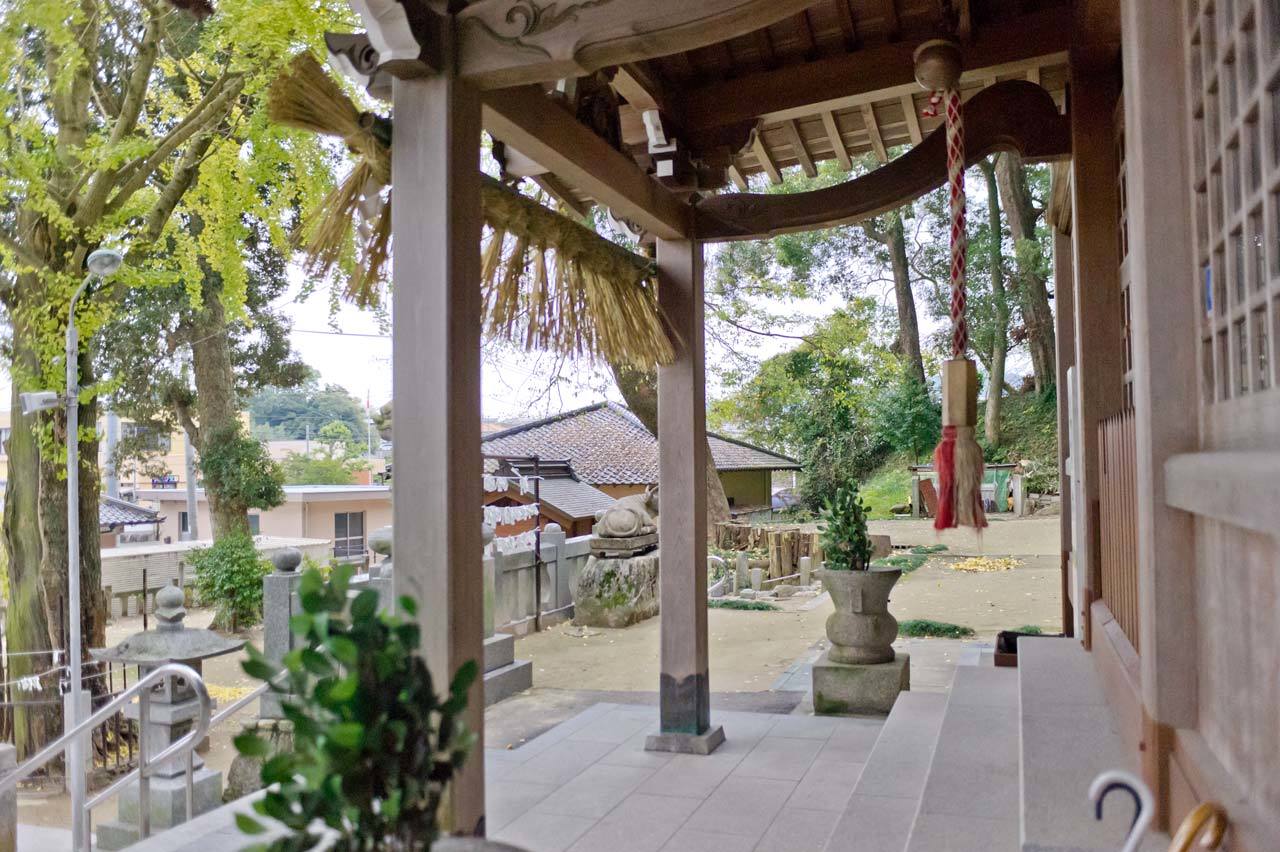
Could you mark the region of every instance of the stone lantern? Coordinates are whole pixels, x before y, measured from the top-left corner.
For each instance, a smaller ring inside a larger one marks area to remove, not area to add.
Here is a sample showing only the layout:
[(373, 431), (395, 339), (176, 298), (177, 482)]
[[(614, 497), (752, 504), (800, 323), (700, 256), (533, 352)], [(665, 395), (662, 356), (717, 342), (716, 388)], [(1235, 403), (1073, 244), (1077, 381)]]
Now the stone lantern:
[[(182, 622), (186, 615), (183, 590), (170, 584), (155, 593), (156, 629), (133, 634), (113, 647), (91, 651), (93, 658), (113, 663), (138, 666), (140, 676), (167, 662), (183, 663), (201, 673), (203, 660), (237, 651), (246, 643), (242, 640), (227, 639), (210, 630), (186, 628)], [(139, 735), (145, 737), (147, 754), (156, 755), (189, 732), (199, 714), (200, 705), (193, 686), (180, 678), (169, 678), (151, 691), (148, 727)], [(150, 785), (151, 826), (154, 833), (186, 821), (185, 777), (186, 756), (176, 756), (155, 766)], [(138, 841), (138, 784), (129, 784), (120, 794), (118, 819), (97, 828), (97, 848), (107, 850), (121, 849)], [(193, 817), (221, 803), (222, 773), (206, 768), (198, 753), (192, 753)], [(126, 718), (138, 719), (138, 704), (131, 704), (125, 709)]]

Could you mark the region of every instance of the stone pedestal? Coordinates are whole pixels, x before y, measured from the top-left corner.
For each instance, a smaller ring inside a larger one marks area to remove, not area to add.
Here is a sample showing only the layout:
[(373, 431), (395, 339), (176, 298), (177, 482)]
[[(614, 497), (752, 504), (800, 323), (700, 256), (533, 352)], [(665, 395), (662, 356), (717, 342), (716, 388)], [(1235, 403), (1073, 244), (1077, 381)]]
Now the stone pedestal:
[(628, 626), (658, 614), (659, 606), (659, 558), (657, 552), (620, 559), (603, 558), (592, 555), (578, 576), (574, 593), (574, 625), (616, 628)]
[[(296, 592), (302, 578), (295, 568), (280, 569), (279, 564), (276, 571), (263, 578), (263, 651), (268, 660), (277, 665), (281, 663), (284, 655), (292, 649), (293, 638), (290, 626), (291, 616), (300, 610), (296, 597)], [(269, 690), (260, 699), (260, 718), (283, 718), (281, 707), (281, 696)]]
[(889, 713), (899, 693), (910, 689), (910, 665), (908, 652), (898, 651), (892, 661), (878, 664), (847, 664), (830, 661), (830, 652), (825, 653), (813, 666), (813, 697), (815, 713), (821, 715), (885, 715)]
[(524, 690), (529, 689), (532, 685), (532, 661), (515, 659), (515, 639), (511, 634), (496, 633), (484, 640), (484, 698), (486, 707)]
[[(96, 848), (103, 850), (120, 850), (139, 841), (139, 818), (138, 784), (134, 783), (126, 786), (118, 798), (119, 819), (96, 826)], [(151, 835), (156, 834), (186, 821), (185, 778), (158, 778), (151, 779), (150, 791)], [(199, 816), (222, 804), (221, 797), (222, 790), (221, 773), (205, 768), (194, 772), (193, 791), (193, 816)]]

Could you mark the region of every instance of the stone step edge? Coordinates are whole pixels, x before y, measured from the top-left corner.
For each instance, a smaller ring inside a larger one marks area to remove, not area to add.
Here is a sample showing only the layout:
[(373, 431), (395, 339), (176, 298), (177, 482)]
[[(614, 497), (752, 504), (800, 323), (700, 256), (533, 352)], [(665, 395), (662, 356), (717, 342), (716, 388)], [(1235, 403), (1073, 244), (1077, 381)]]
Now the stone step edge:
[[(947, 694), (947, 702), (939, 728), (938, 736), (934, 742), (929, 767), (912, 822), (912, 827), (902, 852), (909, 852), (914, 834), (922, 813), (929, 780), (933, 773), (937, 757), (938, 746), (941, 742), (943, 731), (946, 727), (947, 716), (952, 708), (956, 683), (962, 677), (987, 676), (986, 672), (1000, 670), (992, 665), (973, 663), (959, 663), (957, 667)], [(1012, 706), (1015, 710), (1020, 707), (1020, 691)], [(1019, 747), (1018, 771), (1021, 776), (1021, 747)], [(1021, 783), (1020, 781), (1018, 808), (1020, 817), (1021, 809)], [(983, 671), (982, 676), (969, 673)], [(1009, 673), (1008, 677), (1015, 677), (1015, 673)], [(1019, 739), (1021, 735), (1020, 729), (1018, 733)]]

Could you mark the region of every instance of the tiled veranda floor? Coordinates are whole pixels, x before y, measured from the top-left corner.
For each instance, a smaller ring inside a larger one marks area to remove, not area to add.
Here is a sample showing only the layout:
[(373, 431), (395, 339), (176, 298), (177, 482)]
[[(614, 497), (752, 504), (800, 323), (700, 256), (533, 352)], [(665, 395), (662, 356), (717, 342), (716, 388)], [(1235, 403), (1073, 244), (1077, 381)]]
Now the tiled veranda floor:
[(728, 741), (709, 757), (644, 752), (645, 735), (656, 727), (655, 708), (599, 703), (513, 751), (486, 750), (488, 836), (537, 852), (751, 852), (820, 852), (849, 800), (883, 720), (725, 712), (713, 713), (713, 721), (724, 726)]

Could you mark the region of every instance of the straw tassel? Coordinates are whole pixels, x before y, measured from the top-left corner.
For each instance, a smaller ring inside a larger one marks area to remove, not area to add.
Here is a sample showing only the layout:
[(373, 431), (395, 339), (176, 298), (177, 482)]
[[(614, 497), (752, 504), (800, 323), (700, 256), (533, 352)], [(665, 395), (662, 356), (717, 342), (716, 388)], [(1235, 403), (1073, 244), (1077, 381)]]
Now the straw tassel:
[[(484, 221), (492, 231), (482, 250), (481, 283), (486, 333), (527, 349), (543, 349), (647, 369), (673, 360), (676, 355), (657, 304), (655, 270), (652, 262), (612, 243), (592, 231), (494, 179), (482, 175), (481, 198)], [(382, 190), (391, 183), (391, 121), (359, 110), (310, 54), (302, 53), (272, 85), (268, 103), (269, 116), (278, 123), (341, 138), (357, 160), (351, 172), (308, 217), (300, 238), (310, 273), (327, 276), (345, 259), (356, 222), (360, 263), (348, 283), (347, 297), (361, 306), (375, 305), (391, 248), (391, 205)]]

